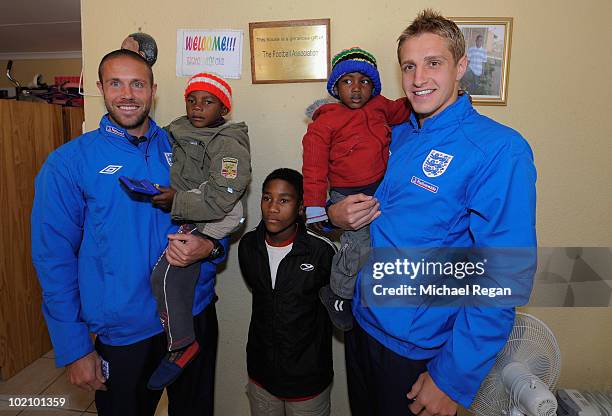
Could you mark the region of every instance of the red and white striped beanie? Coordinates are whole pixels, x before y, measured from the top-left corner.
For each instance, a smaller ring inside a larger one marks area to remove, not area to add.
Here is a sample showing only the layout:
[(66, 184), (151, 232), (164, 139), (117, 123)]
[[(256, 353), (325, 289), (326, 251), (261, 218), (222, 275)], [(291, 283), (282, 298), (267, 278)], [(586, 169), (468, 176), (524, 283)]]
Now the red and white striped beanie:
[(229, 84), (224, 80), (218, 76), (210, 73), (198, 73), (188, 80), (185, 92), (185, 100), (189, 94), (194, 91), (206, 91), (216, 96), (224, 105), (231, 112), (231, 106), (232, 90)]

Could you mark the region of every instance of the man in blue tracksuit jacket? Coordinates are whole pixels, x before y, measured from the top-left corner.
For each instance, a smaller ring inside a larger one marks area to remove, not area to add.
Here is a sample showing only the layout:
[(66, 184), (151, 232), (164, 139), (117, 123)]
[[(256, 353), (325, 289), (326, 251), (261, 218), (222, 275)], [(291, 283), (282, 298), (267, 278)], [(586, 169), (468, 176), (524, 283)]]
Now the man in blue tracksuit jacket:
[[(151, 271), (172, 235), (167, 257), (174, 265), (182, 266), (208, 256), (212, 243), (198, 237), (173, 234), (177, 228), (171, 221), (169, 213), (153, 207), (149, 199), (129, 192), (120, 185), (118, 176), (149, 180), (168, 187), (172, 150), (167, 134), (147, 117), (155, 90), (151, 68), (138, 54), (123, 50), (107, 54), (100, 64), (100, 88), (109, 114), (103, 117), (97, 130), (84, 134), (54, 151), (47, 159), (36, 179), (34, 204), (32, 214), (32, 243), (33, 259), (43, 291), (43, 309), (58, 366), (67, 366), (69, 381), (83, 388), (96, 391), (96, 405), (100, 415), (153, 415), (162, 391), (147, 391), (146, 382), (165, 352), (165, 341), (149, 281)], [(170, 414), (211, 414), (217, 337), (217, 324), (214, 306), (215, 264), (203, 261), (193, 307), (194, 323), (204, 349), (179, 380), (169, 388)], [(108, 381), (100, 363), (102, 359), (108, 362)], [(95, 348), (89, 334), (96, 334)]]
[[(465, 44), (460, 31), (454, 23), (431, 11), (424, 11), (399, 37), (398, 56), (403, 76), (403, 88), (414, 109), (409, 121), (394, 128), (387, 172), (374, 197), (356, 196), (345, 203), (330, 207), (330, 217), (334, 223), (345, 228), (359, 228), (373, 219), (370, 228), (373, 248), (458, 247), (535, 247), (535, 189), (536, 173), (530, 146), (517, 132), (477, 113), (472, 106), (468, 95), (458, 95), (458, 82), (466, 69)], [(388, 307), (366, 306), (363, 286), (358, 283), (352, 312), (358, 325), (345, 336), (349, 395), (353, 415), (455, 415), (458, 403), (468, 408), (507, 339), (514, 321), (514, 308), (472, 307)], [(528, 272), (529, 288), (535, 265), (535, 255), (524, 265)]]

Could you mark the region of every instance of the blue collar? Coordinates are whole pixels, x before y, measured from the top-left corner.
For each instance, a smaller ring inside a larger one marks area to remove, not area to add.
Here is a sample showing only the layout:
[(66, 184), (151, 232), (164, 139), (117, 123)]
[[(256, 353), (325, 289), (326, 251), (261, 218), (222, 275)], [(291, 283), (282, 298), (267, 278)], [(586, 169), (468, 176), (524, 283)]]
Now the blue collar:
[[(133, 136), (128, 133), (127, 130), (115, 124), (110, 118), (108, 114), (105, 114), (102, 118), (99, 124), (99, 130), (102, 135), (113, 138), (118, 138), (116, 137), (127, 139), (128, 143), (130, 143), (130, 139), (135, 136)], [(156, 136), (160, 129), (154, 121), (149, 117), (149, 127), (148, 131), (144, 135), (147, 139), (151, 139)]]
[(414, 112), (411, 112), (409, 122), (415, 130), (428, 131), (442, 129), (452, 125), (457, 124), (462, 120), (470, 113), (474, 111), (471, 103), (468, 94), (463, 94), (457, 98), (457, 100), (446, 108), (440, 113), (432, 117), (425, 119), (423, 123), (423, 127), (419, 128), (418, 121)]

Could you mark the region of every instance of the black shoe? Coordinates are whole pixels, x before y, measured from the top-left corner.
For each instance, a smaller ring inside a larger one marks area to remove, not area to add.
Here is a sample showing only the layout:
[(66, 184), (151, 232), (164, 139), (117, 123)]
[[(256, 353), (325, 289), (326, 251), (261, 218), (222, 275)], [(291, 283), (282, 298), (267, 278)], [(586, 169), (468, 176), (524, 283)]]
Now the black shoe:
[(334, 326), (342, 331), (349, 331), (353, 326), (353, 321), (351, 300), (344, 299), (334, 294), (329, 285), (328, 285), (321, 288), (319, 292), (319, 297), (326, 309)]

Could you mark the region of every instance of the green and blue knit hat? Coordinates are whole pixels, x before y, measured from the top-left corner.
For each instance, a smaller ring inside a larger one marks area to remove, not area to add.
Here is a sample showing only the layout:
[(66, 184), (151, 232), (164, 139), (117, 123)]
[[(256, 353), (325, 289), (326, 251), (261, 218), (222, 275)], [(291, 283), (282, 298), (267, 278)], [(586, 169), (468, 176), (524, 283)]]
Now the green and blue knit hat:
[(357, 72), (369, 77), (372, 81), (374, 88), (373, 87), (372, 97), (380, 94), (382, 88), (379, 74), (377, 68), (376, 58), (370, 53), (359, 47), (354, 47), (344, 50), (335, 55), (332, 60), (332, 71), (328, 79), (327, 86), (328, 93), (339, 100), (339, 97), (334, 88), (339, 79), (346, 74), (350, 73)]

